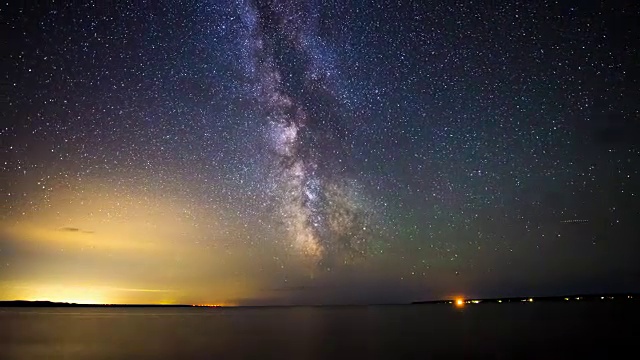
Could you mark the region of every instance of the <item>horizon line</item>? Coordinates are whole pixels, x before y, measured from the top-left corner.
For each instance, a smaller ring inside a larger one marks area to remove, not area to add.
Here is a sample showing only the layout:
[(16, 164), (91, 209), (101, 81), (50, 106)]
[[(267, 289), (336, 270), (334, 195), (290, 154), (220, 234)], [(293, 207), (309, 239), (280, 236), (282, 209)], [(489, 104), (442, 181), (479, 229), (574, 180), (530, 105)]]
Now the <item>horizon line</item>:
[(413, 305), (436, 304), (451, 304), (460, 300), (473, 304), (485, 303), (518, 302), (527, 301), (531, 302), (536, 300), (541, 301), (551, 301), (556, 300), (560, 301), (583, 300), (603, 300), (640, 299), (640, 293), (634, 292), (618, 292), (616, 293), (577, 293), (561, 295), (547, 296), (520, 296), (481, 298), (468, 297), (468, 298), (460, 296), (452, 298), (433, 300), (417, 300), (406, 302), (352, 303), (347, 303), (341, 304), (337, 303), (315, 304), (272, 304), (232, 305), (209, 303), (184, 304), (138, 303), (80, 303), (56, 301), (44, 300), (0, 300), (0, 308), (4, 305), (11, 304), (37, 305), (38, 304), (53, 306), (100, 307), (195, 307), (218, 308), (238, 308), (275, 307), (325, 307), (358, 306)]

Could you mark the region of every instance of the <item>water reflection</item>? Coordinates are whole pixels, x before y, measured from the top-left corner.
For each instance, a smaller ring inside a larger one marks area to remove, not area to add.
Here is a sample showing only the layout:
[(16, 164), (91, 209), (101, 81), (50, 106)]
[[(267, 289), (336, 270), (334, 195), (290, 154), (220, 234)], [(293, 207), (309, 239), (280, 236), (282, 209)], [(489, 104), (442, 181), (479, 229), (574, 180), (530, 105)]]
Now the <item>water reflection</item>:
[(520, 356), (530, 357), (585, 356), (605, 355), (609, 346), (632, 346), (630, 327), (639, 320), (633, 311), (603, 302), (594, 304), (585, 302), (545, 304), (535, 302), (530, 305), (511, 304), (470, 306), (461, 311), (450, 305), (356, 307), (238, 308), (150, 308), (0, 309), (0, 359), (179, 359), (301, 359), (467, 357), (510, 358)]

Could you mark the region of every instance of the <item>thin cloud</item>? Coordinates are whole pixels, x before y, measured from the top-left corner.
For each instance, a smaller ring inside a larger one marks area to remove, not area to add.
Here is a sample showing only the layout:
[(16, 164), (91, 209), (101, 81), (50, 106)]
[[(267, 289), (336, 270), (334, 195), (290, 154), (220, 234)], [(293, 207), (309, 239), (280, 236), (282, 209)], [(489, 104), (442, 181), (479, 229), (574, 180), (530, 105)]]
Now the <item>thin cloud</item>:
[(107, 289), (115, 291), (132, 292), (143, 292), (160, 293), (173, 292), (176, 290), (164, 289), (154, 289), (134, 288), (128, 288), (110, 287), (106, 287)]
[(77, 233), (92, 234), (95, 232), (91, 230), (87, 230), (75, 227), (62, 227), (58, 229), (58, 231), (65, 232)]

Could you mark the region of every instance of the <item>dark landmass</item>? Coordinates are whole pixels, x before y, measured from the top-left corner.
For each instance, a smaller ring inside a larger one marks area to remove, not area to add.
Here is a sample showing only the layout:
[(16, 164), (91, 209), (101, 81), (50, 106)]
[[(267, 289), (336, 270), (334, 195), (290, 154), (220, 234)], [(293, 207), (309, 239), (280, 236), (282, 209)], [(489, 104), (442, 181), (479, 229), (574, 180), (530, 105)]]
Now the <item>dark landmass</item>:
[[(627, 293), (623, 294), (579, 294), (559, 296), (529, 297), (490, 298), (488, 299), (476, 298), (460, 299), (466, 303), (478, 304), (493, 303), (504, 303), (527, 302), (560, 302), (583, 301), (640, 301), (640, 294), (636, 293)], [(413, 302), (412, 304), (451, 304), (457, 301), (459, 299), (448, 299), (446, 300), (422, 301)]]
[(198, 305), (172, 304), (84, 304), (60, 302), (40, 301), (32, 301), (16, 300), (14, 301), (0, 301), (0, 307), (187, 307), (200, 306)]
[[(529, 302), (563, 302), (586, 301), (611, 301), (640, 302), (640, 293), (626, 293), (622, 294), (579, 294), (559, 296), (531, 297), (488, 298), (449, 299), (428, 301), (416, 301), (411, 303), (411, 305), (440, 304), (454, 304), (457, 300), (461, 300), (466, 304), (479, 304)], [(170, 304), (84, 304), (61, 302), (16, 300), (14, 301), (0, 301), (0, 307), (175, 307), (222, 307), (224, 306), (210, 305)], [(404, 305), (402, 304), (379, 304), (382, 305)], [(252, 308), (257, 306), (246, 306)], [(272, 306), (262, 306), (265, 307), (274, 307)], [(353, 305), (344, 305), (347, 306), (355, 306)]]

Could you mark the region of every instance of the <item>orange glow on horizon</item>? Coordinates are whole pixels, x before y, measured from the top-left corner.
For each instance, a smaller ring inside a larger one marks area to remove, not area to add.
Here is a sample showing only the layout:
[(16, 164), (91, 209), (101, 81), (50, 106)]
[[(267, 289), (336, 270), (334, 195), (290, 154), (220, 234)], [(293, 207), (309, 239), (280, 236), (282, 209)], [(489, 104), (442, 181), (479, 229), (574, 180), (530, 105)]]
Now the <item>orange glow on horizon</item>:
[(171, 297), (174, 291), (170, 289), (157, 289), (126, 287), (121, 287), (87, 284), (74, 284), (58, 283), (54, 284), (30, 283), (17, 285), (12, 287), (10, 292), (5, 295), (8, 299), (31, 301), (46, 301), (58, 303), (106, 305), (104, 304), (175, 304), (175, 301), (159, 300), (163, 297)]
[(461, 298), (457, 298), (455, 301), (456, 308), (457, 307), (463, 307), (465, 303), (464, 301), (465, 300)]
[(102, 305), (110, 303), (98, 297), (82, 297), (66, 296), (62, 295), (60, 296), (40, 296), (30, 297), (23, 300), (35, 302), (38, 301), (43, 301), (55, 303), (82, 304), (83, 305)]

